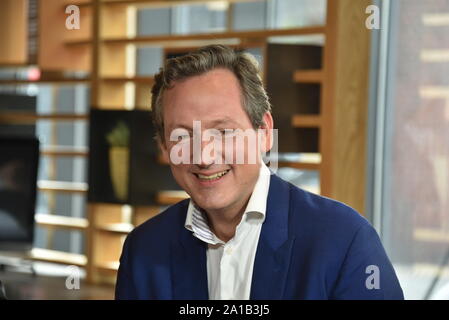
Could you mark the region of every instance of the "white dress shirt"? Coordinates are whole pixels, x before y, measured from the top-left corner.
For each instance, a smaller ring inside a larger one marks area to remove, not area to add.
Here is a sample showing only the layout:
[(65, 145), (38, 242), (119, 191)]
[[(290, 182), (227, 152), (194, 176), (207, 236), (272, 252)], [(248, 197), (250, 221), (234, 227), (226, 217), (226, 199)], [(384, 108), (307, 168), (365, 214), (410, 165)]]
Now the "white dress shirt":
[(207, 243), (207, 271), (209, 299), (214, 300), (229, 300), (233, 299), (246, 300), (250, 299), (250, 294), (254, 262), (258, 243), (262, 225), (265, 219), (267, 199), (270, 181), (270, 171), (262, 161), (259, 173), (259, 176), (240, 222), (236, 228), (235, 236), (226, 243), (221, 240), (210, 230), (205, 213), (190, 200), (185, 223), (185, 227), (190, 231), (192, 231), (194, 236)]

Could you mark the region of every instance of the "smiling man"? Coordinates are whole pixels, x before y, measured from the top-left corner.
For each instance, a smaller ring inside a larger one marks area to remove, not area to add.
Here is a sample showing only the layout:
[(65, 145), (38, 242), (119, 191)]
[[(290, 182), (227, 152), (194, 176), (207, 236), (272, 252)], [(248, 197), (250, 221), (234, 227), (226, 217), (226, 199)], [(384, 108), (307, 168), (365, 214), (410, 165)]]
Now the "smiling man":
[(202, 48), (190, 54), (169, 60), (156, 77), (152, 92), (152, 106), (157, 135), (161, 148), (169, 159), (173, 175), (178, 183), (190, 196), (134, 229), (126, 239), (120, 261), (116, 290), (116, 299), (403, 299), (402, 291), (392, 266), (375, 231), (367, 221), (351, 208), (339, 202), (312, 194), (296, 187), (273, 174), (262, 161), (262, 154), (269, 151), (273, 144), (273, 122), (270, 103), (262, 84), (254, 58), (224, 46), (216, 45)]

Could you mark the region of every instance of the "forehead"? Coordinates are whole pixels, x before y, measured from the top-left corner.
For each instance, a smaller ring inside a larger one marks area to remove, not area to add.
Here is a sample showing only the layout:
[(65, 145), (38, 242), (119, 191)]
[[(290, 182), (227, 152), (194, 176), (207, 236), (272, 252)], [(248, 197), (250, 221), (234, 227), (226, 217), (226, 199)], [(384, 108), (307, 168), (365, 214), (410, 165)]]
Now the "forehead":
[(205, 123), (210, 122), (216, 122), (222, 119), (232, 120), (239, 123), (242, 117), (245, 118), (246, 114), (242, 106), (242, 96), (239, 82), (235, 75), (230, 71), (225, 69), (215, 69), (201, 75), (190, 77), (184, 80), (176, 82), (172, 88), (164, 92), (163, 100), (164, 108), (164, 121), (167, 128), (172, 127), (191, 125), (194, 120), (200, 120)]
[(228, 96), (232, 97), (236, 94), (241, 95), (240, 85), (236, 76), (229, 70), (221, 68), (218, 68), (199, 75), (189, 77), (175, 82), (172, 88), (164, 91), (164, 101), (168, 103), (176, 101), (180, 96), (184, 99), (193, 98), (199, 98), (192, 95), (191, 93), (203, 93), (202, 97), (211, 91), (213, 91), (214, 95), (221, 96)]

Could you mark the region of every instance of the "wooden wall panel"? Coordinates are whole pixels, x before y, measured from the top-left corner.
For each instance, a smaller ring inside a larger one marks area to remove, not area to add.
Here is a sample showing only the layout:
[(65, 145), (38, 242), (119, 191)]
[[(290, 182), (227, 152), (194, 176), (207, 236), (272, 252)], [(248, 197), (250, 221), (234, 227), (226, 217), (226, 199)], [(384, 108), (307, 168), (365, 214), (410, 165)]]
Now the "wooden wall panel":
[(57, 0), (47, 0), (43, 1), (39, 1), (39, 42), (38, 63), (41, 69), (55, 71), (69, 70), (74, 71), (90, 71), (91, 61), (91, 50), (89, 42), (81, 44), (69, 44), (70, 41), (81, 40), (90, 40), (91, 36), (92, 22), (92, 12), (90, 6), (80, 6), (80, 29), (76, 29), (70, 30), (66, 28), (66, 20), (68, 16), (65, 12), (65, 7), (64, 2)]
[[(370, 0), (336, 0), (330, 2), (329, 6), (334, 6), (331, 11), (334, 17), (328, 17), (327, 28), (334, 38), (331, 42), (326, 44), (329, 51), (327, 52), (328, 82), (333, 87), (328, 88), (327, 105), (328, 116), (333, 117), (332, 123), (328, 127), (331, 131), (326, 133), (324, 139), (332, 138), (333, 143), (324, 142), (325, 148), (324, 161), (332, 158), (329, 170), (323, 174), (332, 175), (324, 181), (330, 188), (326, 189), (326, 194), (351, 206), (360, 212), (364, 213), (365, 205), (366, 172), (368, 98), (370, 55), (370, 30), (365, 27), (365, 21), (367, 17), (365, 10), (367, 6), (371, 4)], [(335, 66), (331, 65), (330, 59), (334, 59)], [(326, 118), (327, 124), (330, 118)]]
[(28, 13), (26, 0), (2, 0), (0, 3), (0, 37), (1, 41), (0, 50), (0, 64), (7, 65), (19, 65), (27, 63), (27, 36), (28, 32), (27, 28), (28, 24), (27, 21)]

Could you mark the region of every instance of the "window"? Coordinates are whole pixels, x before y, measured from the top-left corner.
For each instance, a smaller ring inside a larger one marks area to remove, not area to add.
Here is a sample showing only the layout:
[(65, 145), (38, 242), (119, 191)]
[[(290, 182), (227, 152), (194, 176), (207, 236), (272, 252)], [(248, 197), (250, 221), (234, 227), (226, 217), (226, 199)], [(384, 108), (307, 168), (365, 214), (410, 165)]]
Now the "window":
[(396, 270), (407, 299), (449, 299), (449, 49), (449, 1), (396, 0), (392, 1), (378, 1), (382, 6), (382, 29), (377, 33), (378, 41), (374, 51), (377, 58), (373, 70), (377, 70), (377, 100), (372, 110), (375, 115), (373, 154), (372, 190), (371, 207), (375, 225), (380, 231), (382, 240)]

